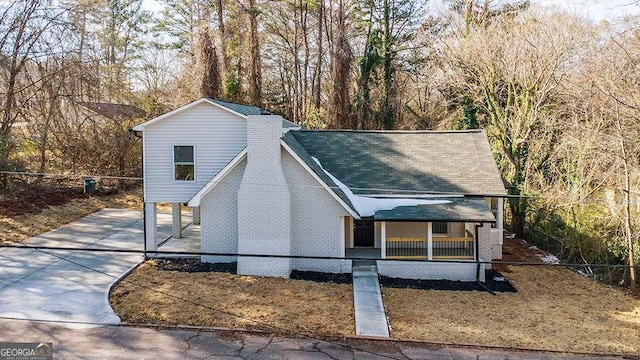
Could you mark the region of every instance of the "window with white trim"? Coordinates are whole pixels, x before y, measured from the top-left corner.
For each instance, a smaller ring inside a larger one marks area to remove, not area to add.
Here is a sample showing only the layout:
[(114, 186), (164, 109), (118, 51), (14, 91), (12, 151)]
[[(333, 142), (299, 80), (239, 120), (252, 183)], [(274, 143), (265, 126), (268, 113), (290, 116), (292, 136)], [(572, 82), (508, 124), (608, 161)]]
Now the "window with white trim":
[(181, 181), (195, 181), (195, 161), (194, 146), (173, 146), (174, 166), (174, 180)]
[(432, 234), (440, 234), (440, 235), (444, 234), (448, 234), (448, 223), (446, 222), (433, 222), (432, 225)]

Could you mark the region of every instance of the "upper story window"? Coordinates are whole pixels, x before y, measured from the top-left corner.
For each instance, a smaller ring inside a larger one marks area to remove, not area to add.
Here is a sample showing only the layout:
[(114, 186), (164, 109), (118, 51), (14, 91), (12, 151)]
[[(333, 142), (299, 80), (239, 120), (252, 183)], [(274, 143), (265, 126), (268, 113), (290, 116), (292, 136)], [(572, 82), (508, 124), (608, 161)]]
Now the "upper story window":
[(173, 146), (174, 162), (174, 179), (182, 181), (194, 181), (195, 177), (194, 146)]
[(433, 222), (432, 225), (432, 233), (435, 234), (440, 234), (440, 235), (444, 234), (448, 234), (448, 223), (446, 222)]

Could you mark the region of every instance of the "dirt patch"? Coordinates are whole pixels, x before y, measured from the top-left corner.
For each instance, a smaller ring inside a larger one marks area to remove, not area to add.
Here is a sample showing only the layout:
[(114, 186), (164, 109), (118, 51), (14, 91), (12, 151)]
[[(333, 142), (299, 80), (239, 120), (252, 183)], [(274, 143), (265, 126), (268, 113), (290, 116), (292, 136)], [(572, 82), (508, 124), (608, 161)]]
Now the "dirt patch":
[(56, 206), (64, 204), (74, 199), (86, 199), (92, 197), (102, 197), (115, 195), (119, 193), (117, 189), (112, 187), (106, 188), (99, 188), (91, 195), (85, 194), (81, 186), (72, 187), (65, 185), (55, 186), (51, 186), (35, 184), (27, 184), (18, 190), (14, 190), (8, 193), (5, 193), (0, 196), (0, 216), (5, 217), (13, 217), (29, 213), (34, 213), (52, 206)]
[(465, 291), (487, 291), (487, 288), (495, 292), (515, 292), (517, 291), (508, 280), (501, 281), (495, 280), (498, 278), (504, 278), (502, 274), (493, 270), (489, 270), (486, 275), (485, 288), (474, 282), (442, 280), (420, 280), (393, 278), (382, 276), (379, 277), (379, 282), (382, 287), (411, 289), (432, 290)]
[[(519, 292), (515, 293), (498, 293), (497, 297), (485, 292), (470, 292), (383, 288), (384, 301), (393, 331), (392, 336), (426, 340), (430, 341), (531, 348), (547, 350), (604, 352), (640, 354), (640, 300), (616, 288), (605, 286), (569, 270), (555, 267), (525, 266), (508, 266), (506, 271), (501, 271)], [(505, 261), (535, 261), (537, 251), (517, 239), (505, 239)]]
[(0, 215), (0, 243), (16, 243), (51, 230), (105, 208), (117, 208), (142, 209), (141, 192), (141, 187), (114, 195), (85, 197), (81, 196), (77, 198), (69, 199), (64, 203), (41, 208), (37, 207), (31, 212), (10, 216)]
[(154, 260), (143, 264), (116, 286), (111, 293), (111, 305), (124, 322), (141, 323), (181, 324), (201, 326), (215, 326), (273, 331), (277, 333), (307, 333), (333, 335), (354, 334), (353, 299), (352, 288), (348, 285), (279, 278), (244, 276), (221, 272), (187, 272), (161, 269), (158, 262)]

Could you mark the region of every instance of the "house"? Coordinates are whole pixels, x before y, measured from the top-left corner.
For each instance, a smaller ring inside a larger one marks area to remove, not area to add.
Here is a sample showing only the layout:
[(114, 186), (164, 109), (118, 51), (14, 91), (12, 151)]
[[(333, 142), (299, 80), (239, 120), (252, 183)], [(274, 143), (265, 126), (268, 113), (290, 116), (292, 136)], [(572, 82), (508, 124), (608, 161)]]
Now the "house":
[(237, 262), (238, 274), (288, 277), (292, 270), (351, 272), (350, 256), (380, 259), (377, 263), (379, 273), (392, 277), (473, 281), (485, 276), (474, 260), (501, 259), (504, 185), (483, 130), (453, 131), (394, 131), (306, 130), (262, 109), (203, 98), (133, 128), (143, 133), (144, 165), (145, 237), (147, 252), (156, 250), (156, 202), (174, 203), (174, 237), (181, 237), (180, 204), (185, 203), (194, 208), (194, 223), (201, 223), (201, 251), (206, 253), (299, 256), (304, 258), (229, 256), (201, 256), (204, 262)]

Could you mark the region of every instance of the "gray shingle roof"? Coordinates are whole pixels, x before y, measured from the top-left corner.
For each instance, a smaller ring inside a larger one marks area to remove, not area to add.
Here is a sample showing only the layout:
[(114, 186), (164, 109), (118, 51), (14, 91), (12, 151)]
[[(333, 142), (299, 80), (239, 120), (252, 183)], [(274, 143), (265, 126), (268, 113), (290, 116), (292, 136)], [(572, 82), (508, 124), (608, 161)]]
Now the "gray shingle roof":
[(131, 105), (115, 103), (86, 102), (85, 102), (79, 102), (80, 105), (100, 115), (112, 120), (127, 120), (145, 117), (146, 113), (141, 109)]
[(391, 210), (381, 210), (376, 212), (373, 220), (384, 221), (418, 220), (423, 221), (457, 221), (480, 222), (494, 222), (496, 220), (488, 205), (484, 199), (466, 198), (446, 198), (451, 203), (445, 204), (406, 206), (397, 207)]
[(284, 142), (318, 175), (324, 182), (328, 186), (354, 211), (357, 213), (353, 205), (347, 196), (332, 180), (312, 158), (310, 154), (305, 149), (291, 134), (294, 131), (288, 131), (283, 137)]
[[(223, 106), (236, 112), (247, 116), (252, 115), (271, 115), (270, 111), (266, 109), (254, 106), (235, 103), (209, 98), (212, 101), (219, 105)], [(284, 119), (282, 123), (282, 128), (296, 128), (300, 127), (300, 126), (288, 120)]]
[(272, 114), (268, 110), (254, 106), (235, 103), (220, 100), (211, 98), (208, 98), (212, 101), (219, 105), (223, 106), (236, 112), (247, 116), (252, 115), (267, 115)]
[[(321, 178), (323, 171), (311, 160), (311, 156), (318, 158), (324, 168), (350, 188), (356, 194), (373, 194), (458, 193), (478, 195), (494, 195), (498, 196), (506, 194), (503, 182), (484, 132), (480, 130), (464, 131), (424, 131), (418, 132), (396, 131), (345, 131), (341, 130), (311, 131), (289, 131), (283, 138), (297, 153), (305, 150), (303, 159)], [(328, 186), (335, 186), (329, 178)]]

